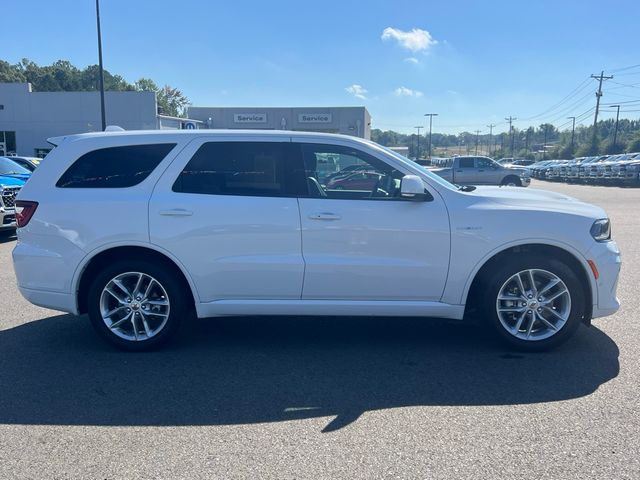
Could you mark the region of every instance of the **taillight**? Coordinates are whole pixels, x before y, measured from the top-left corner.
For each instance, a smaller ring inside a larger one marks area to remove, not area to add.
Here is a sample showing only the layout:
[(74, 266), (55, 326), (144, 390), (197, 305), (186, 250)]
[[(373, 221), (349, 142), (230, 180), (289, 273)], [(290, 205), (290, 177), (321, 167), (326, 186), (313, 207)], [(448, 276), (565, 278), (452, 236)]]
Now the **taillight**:
[(21, 228), (26, 226), (29, 222), (36, 210), (39, 202), (30, 201), (18, 200), (15, 203), (15, 214), (17, 227)]

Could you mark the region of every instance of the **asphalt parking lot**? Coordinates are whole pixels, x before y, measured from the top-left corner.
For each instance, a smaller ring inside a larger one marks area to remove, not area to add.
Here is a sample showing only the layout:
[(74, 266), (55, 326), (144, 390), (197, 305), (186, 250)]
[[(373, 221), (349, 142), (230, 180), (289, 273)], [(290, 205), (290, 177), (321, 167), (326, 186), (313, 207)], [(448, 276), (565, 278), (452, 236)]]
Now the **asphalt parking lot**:
[(145, 354), (120, 353), (98, 340), (87, 320), (31, 306), (18, 295), (10, 259), (14, 237), (0, 237), (0, 479), (69, 479), (342, 478), (517, 479), (640, 479), (640, 268), (640, 189), (555, 184), (536, 181), (531, 185), (569, 194), (604, 207), (612, 217), (614, 237), (623, 251), (623, 268), (618, 293), (623, 306), (617, 315), (594, 321), (593, 328), (582, 327), (572, 341), (555, 351), (543, 354), (514, 354), (499, 347), (480, 330), (461, 325), (412, 319), (218, 319), (193, 322), (169, 349)]

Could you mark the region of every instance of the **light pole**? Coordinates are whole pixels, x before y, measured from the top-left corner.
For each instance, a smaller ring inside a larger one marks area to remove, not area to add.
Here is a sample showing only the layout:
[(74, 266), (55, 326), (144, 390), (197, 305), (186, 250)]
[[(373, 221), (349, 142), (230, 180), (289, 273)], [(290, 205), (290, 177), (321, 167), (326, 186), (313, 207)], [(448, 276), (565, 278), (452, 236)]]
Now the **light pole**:
[(101, 28), (100, 21), (99, 0), (96, 0), (96, 12), (97, 30), (98, 42), (99, 76), (100, 99), (101, 105), (101, 117), (102, 131), (106, 130), (105, 100), (104, 97), (104, 76), (102, 54)]
[(575, 116), (567, 117), (567, 119), (572, 119), (572, 127), (571, 146), (571, 154), (573, 155), (574, 146), (575, 126), (575, 122), (576, 118)]
[(617, 136), (619, 120), (620, 105), (610, 105), (610, 107), (616, 107), (617, 109), (616, 120), (614, 134), (613, 148), (615, 150), (617, 142)]
[(420, 129), (424, 128), (424, 126), (416, 126), (413, 128), (417, 129), (417, 144), (416, 155), (416, 159), (417, 161), (420, 157)]
[(428, 116), (430, 118), (429, 123), (429, 160), (431, 160), (432, 154), (432, 122), (433, 116), (437, 116), (439, 114), (435, 113), (428, 113), (424, 114), (424, 116)]

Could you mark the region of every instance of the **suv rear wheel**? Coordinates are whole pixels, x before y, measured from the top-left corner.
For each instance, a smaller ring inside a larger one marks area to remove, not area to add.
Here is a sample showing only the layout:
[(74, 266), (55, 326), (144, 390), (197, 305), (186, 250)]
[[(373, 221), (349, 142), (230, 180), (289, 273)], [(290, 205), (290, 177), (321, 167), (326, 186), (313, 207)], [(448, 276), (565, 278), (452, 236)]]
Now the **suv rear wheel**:
[(556, 259), (527, 254), (520, 256), (512, 256), (494, 271), (486, 284), (487, 288), (483, 306), (484, 316), (503, 342), (518, 349), (528, 351), (541, 351), (553, 348), (566, 341), (577, 329), (585, 313), (586, 294), (582, 283), (574, 271), (563, 262)]
[(97, 275), (89, 290), (88, 299), (88, 312), (92, 325), (102, 337), (118, 347), (128, 350), (140, 351), (155, 348), (166, 342), (173, 336), (181, 321), (188, 311), (188, 304), (183, 285), (161, 264), (156, 264), (142, 260), (123, 260), (108, 266)]

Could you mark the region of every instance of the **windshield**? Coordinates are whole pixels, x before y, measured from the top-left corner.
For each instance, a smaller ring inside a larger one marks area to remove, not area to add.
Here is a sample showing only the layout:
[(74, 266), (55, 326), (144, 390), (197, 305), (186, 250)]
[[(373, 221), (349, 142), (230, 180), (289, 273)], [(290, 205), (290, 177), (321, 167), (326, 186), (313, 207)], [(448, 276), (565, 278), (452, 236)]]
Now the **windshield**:
[(431, 172), (427, 168), (392, 150), (384, 146), (372, 142), (376, 147), (380, 148), (397, 159), (409, 165), (418, 167), (422, 169), (429, 177), (429, 179), (451, 190), (456, 190), (455, 186), (441, 177)]
[(5, 157), (0, 157), (0, 174), (30, 174), (31, 172), (27, 169), (10, 159)]

